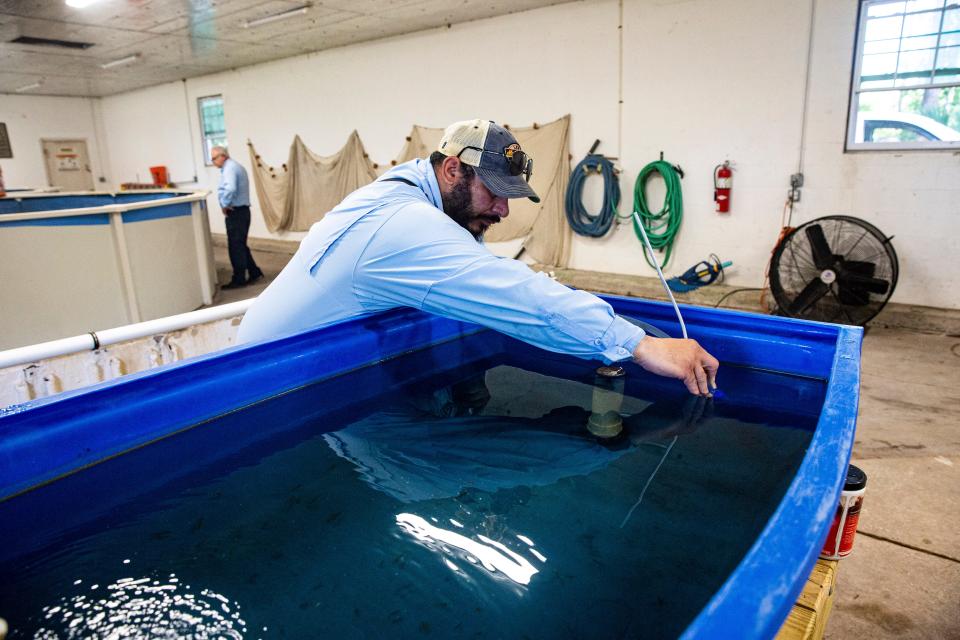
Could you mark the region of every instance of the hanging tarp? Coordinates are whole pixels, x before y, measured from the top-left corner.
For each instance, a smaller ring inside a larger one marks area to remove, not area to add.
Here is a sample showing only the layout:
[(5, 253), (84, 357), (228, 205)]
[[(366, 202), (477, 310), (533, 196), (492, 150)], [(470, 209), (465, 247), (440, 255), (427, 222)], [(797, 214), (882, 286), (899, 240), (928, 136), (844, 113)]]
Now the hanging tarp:
[(285, 220), (285, 215), (289, 177), (286, 164), (279, 170), (272, 166), (266, 164), (257, 153), (252, 142), (247, 142), (255, 189), (263, 216), (268, 229), (272, 232), (289, 230), (289, 220)]
[[(523, 149), (534, 161), (534, 170), (531, 185), (541, 198), (539, 205), (526, 199), (510, 200), (510, 215), (500, 223), (490, 228), (485, 235), (486, 241), (495, 242), (525, 238), (523, 246), (533, 259), (545, 264), (560, 266), (568, 266), (572, 235), (565, 218), (564, 201), (570, 171), (569, 158), (569, 130), (570, 116), (568, 115), (550, 123), (510, 129)], [(439, 145), (444, 129), (423, 127), (415, 125), (395, 163), (401, 163), (414, 158), (427, 158)]]
[(377, 176), (372, 163), (367, 156), (357, 132), (353, 131), (342, 149), (330, 157), (314, 154), (297, 135), (290, 149), (287, 163), (279, 170), (266, 164), (256, 152), (252, 143), (248, 143), (258, 197), (267, 227), (271, 232), (288, 231), (305, 231), (343, 200), (345, 196), (358, 188), (375, 180)]
[[(252, 144), (248, 142), (257, 193), (266, 224), (271, 232), (307, 230), (352, 191), (376, 179), (378, 173), (365, 152), (358, 134), (354, 131), (343, 148), (333, 156), (319, 156), (310, 151), (297, 135), (291, 147), (288, 162), (279, 169), (266, 164), (256, 152)], [(531, 184), (541, 198), (539, 205), (523, 198), (510, 201), (510, 216), (487, 231), (486, 240), (495, 242), (524, 238), (523, 246), (532, 258), (544, 264), (568, 266), (572, 235), (564, 215), (564, 198), (569, 178), (569, 115), (550, 123), (510, 129), (524, 149), (535, 161)], [(417, 158), (427, 158), (439, 145), (444, 130), (415, 125), (394, 165)]]

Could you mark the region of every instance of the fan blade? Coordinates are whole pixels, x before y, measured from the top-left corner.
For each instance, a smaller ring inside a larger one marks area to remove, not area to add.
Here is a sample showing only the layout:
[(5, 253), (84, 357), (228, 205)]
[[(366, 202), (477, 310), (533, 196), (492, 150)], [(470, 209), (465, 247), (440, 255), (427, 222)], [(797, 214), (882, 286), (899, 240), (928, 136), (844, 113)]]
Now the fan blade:
[(838, 275), (838, 281), (841, 288), (862, 289), (868, 292), (883, 295), (887, 293), (890, 283), (886, 280), (867, 276), (849, 272), (840, 272)]
[(873, 276), (876, 270), (876, 264), (872, 262), (857, 261), (849, 260), (843, 260), (842, 267), (843, 269), (860, 275), (869, 276)]
[(811, 280), (789, 306), (787, 310), (790, 315), (799, 315), (805, 312), (808, 308), (814, 304), (829, 291), (829, 286), (818, 278)]
[(830, 268), (834, 262), (834, 257), (820, 225), (810, 225), (804, 228), (804, 229), (811, 246), (815, 266), (821, 270)]

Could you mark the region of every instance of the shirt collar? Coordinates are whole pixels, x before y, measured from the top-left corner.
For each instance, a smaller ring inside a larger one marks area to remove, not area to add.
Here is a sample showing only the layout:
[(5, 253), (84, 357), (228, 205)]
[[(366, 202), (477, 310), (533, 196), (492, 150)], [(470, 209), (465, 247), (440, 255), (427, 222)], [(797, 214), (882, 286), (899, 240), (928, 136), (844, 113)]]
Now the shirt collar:
[(417, 159), (417, 170), (423, 175), (425, 185), (424, 192), (430, 202), (437, 208), (443, 211), (442, 199), (438, 182), (432, 164), (426, 159)]

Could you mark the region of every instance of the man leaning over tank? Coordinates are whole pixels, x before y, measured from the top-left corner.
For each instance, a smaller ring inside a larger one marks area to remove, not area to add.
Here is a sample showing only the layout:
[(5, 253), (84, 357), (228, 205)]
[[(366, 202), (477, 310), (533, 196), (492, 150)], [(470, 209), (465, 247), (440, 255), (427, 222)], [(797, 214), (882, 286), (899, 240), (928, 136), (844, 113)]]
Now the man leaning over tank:
[(681, 380), (692, 394), (707, 396), (714, 387), (719, 362), (692, 339), (655, 338), (616, 314), (608, 303), (589, 293), (570, 289), (521, 262), (493, 255), (482, 243), (483, 232), (509, 215), (509, 198), (540, 199), (528, 183), (533, 164), (509, 131), (490, 121), (472, 120), (450, 124), (430, 160), (418, 159), (396, 166), (374, 182), (353, 192), (311, 229), (291, 261), (247, 311), (239, 329), (239, 343), (272, 338), (404, 306), (483, 325), (550, 351), (612, 362), (631, 359), (652, 373)]

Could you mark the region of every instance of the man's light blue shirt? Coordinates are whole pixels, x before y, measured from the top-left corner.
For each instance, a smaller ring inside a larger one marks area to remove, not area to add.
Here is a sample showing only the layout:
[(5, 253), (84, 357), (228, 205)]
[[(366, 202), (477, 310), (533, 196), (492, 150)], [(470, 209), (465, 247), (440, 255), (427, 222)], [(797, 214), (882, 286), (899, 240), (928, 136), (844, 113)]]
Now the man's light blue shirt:
[(218, 188), (218, 198), (221, 208), (245, 206), (250, 206), (248, 177), (244, 168), (231, 158), (227, 158), (221, 168), (221, 176)]
[[(356, 190), (313, 227), (288, 265), (246, 312), (238, 336), (239, 343), (268, 339), (404, 306), (451, 318), (478, 323), (547, 350), (611, 362), (628, 359), (645, 334), (642, 329), (615, 315), (611, 306), (590, 293), (571, 289), (515, 260), (498, 257), (442, 211), (442, 201), (434, 170), (428, 161), (420, 159), (399, 165), (371, 184)], [(394, 181), (399, 177), (414, 184)]]

